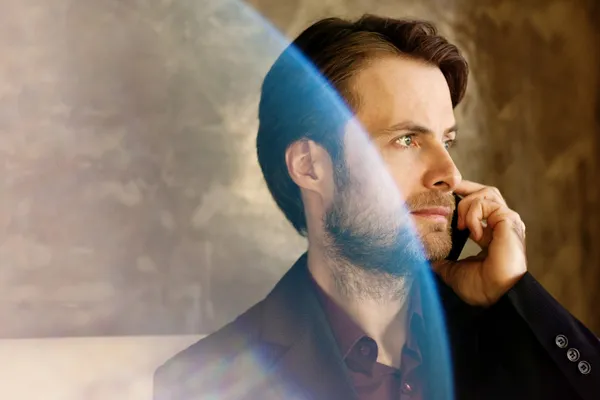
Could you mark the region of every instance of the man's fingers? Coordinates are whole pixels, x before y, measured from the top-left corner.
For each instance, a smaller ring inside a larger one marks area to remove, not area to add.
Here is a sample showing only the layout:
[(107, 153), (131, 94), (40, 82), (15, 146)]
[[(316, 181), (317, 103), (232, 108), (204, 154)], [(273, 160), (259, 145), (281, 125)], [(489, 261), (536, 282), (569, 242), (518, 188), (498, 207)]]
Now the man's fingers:
[(473, 240), (483, 248), (485, 248), (491, 242), (493, 226), (489, 223), (488, 219), (495, 214), (505, 211), (510, 211), (507, 207), (497, 202), (480, 198), (475, 198), (470, 203), (470, 205), (464, 217), (464, 223), (471, 233)]
[(455, 188), (454, 193), (464, 197), (465, 199), (469, 197), (480, 197), (498, 202), (502, 204), (507, 205), (500, 191), (496, 187), (490, 186), (486, 186), (475, 182), (467, 181), (463, 181)]
[(503, 206), (507, 206), (506, 203), (498, 189), (492, 187), (486, 186), (480, 190), (465, 197), (459, 202), (458, 207), (458, 214), (459, 218), (458, 223), (458, 229), (465, 229), (464, 221), (464, 217), (474, 201), (478, 199), (484, 200), (488, 200), (499, 204)]
[(473, 193), (483, 189), (486, 187), (485, 185), (471, 181), (466, 180), (462, 180), (460, 184), (458, 184), (454, 190), (455, 193), (461, 196), (467, 196)]
[(521, 219), (519, 214), (509, 209), (504, 209), (500, 212), (497, 212), (490, 215), (487, 219), (489, 226), (493, 229), (497, 229), (499, 224), (505, 222), (507, 230), (503, 233), (509, 235), (514, 233), (519, 239), (521, 243), (525, 244), (525, 233), (526, 229), (525, 225)]
[(520, 217), (519, 214), (508, 208), (507, 206), (491, 200), (476, 197), (469, 200), (459, 211), (459, 220), (462, 221), (462, 228), (459, 222), (459, 229), (467, 228), (471, 233), (471, 238), (481, 247), (485, 249), (496, 235), (508, 237), (514, 233), (524, 244), (525, 236), (525, 226)]
[(496, 211), (502, 206), (501, 204), (480, 198), (475, 198), (471, 203), (469, 208), (466, 213), (465, 218), (465, 224), (472, 234), (475, 241), (478, 242), (483, 238), (484, 225), (482, 224), (492, 212)]

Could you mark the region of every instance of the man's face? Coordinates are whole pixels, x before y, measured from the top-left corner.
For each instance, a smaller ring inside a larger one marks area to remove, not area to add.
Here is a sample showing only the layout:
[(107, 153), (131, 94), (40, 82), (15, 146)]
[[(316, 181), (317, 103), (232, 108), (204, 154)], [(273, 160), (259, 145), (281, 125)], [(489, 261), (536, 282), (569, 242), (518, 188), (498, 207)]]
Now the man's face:
[(357, 118), (369, 137), (350, 126), (345, 137), (345, 159), (343, 165), (334, 172), (334, 196), (324, 218), (326, 234), (339, 253), (353, 263), (393, 273), (403, 273), (401, 263), (407, 247), (407, 216), (411, 219), (425, 251), (425, 257), (431, 261), (445, 259), (451, 248), (450, 225), (454, 203), (452, 191), (462, 179), (448, 152), (456, 135), (454, 114), (448, 86), (442, 73), (438, 68), (416, 60), (394, 56), (389, 56), (375, 60), (355, 77), (353, 88), (359, 99)]

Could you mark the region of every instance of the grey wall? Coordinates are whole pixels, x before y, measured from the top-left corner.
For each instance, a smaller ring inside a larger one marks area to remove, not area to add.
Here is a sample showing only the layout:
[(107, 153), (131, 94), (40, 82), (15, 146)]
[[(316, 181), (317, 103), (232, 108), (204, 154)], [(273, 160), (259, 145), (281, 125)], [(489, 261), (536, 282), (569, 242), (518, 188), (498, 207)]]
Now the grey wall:
[[(51, 7), (42, 0), (5, 0), (0, 18), (0, 254), (0, 337), (205, 333), (219, 327), (265, 295), (305, 246), (279, 214), (262, 183), (254, 152), (258, 84), (282, 45), (229, 1), (55, 0)], [(572, 312), (600, 332), (600, 316), (593, 310), (600, 299), (600, 254), (595, 236), (599, 226), (598, 153), (599, 50), (598, 28), (590, 14), (594, 1), (512, 1), (438, 0), (419, 1), (265, 0), (251, 2), (290, 37), (318, 18), (331, 15), (357, 16), (364, 12), (431, 19), (465, 50), (474, 71), (468, 95), (457, 114), (463, 127), (457, 160), (466, 177), (498, 186), (527, 223), (530, 269)]]

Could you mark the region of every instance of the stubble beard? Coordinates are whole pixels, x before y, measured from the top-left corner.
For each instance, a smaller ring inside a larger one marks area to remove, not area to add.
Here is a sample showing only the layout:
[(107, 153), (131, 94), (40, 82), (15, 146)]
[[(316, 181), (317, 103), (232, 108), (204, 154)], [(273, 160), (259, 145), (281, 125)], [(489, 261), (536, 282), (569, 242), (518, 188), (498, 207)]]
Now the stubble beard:
[(399, 199), (399, 193), (390, 193), (390, 201), (396, 205), (381, 211), (381, 203), (365, 196), (366, 191), (360, 180), (352, 177), (345, 168), (340, 168), (336, 171), (334, 200), (324, 216), (324, 236), (323, 245), (331, 276), (339, 295), (357, 301), (367, 299), (382, 303), (406, 298), (414, 277), (428, 265), (427, 261), (434, 261), (444, 259), (451, 249), (450, 224), (413, 221), (406, 209), (417, 209), (421, 204), (448, 205), (449, 199), (438, 196), (432, 201), (432, 196), (424, 195), (407, 200), (406, 205)]
[(450, 252), (452, 245), (450, 222), (443, 224), (438, 223), (434, 224), (421, 225), (417, 223), (416, 226), (417, 232), (422, 243), (426, 258), (430, 262), (440, 261), (446, 258)]

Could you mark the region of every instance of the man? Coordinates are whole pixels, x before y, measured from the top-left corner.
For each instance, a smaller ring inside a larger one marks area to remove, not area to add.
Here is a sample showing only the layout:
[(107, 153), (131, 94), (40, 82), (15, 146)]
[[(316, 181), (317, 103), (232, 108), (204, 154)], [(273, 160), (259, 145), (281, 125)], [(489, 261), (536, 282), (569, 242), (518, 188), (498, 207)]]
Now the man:
[[(600, 345), (597, 338), (563, 308), (528, 274), (525, 251), (525, 228), (518, 214), (509, 208), (497, 189), (463, 180), (448, 152), (457, 135), (453, 109), (461, 102), (467, 84), (468, 66), (462, 55), (427, 23), (366, 16), (354, 22), (333, 18), (319, 21), (303, 32), (275, 63), (264, 80), (259, 111), (258, 159), (273, 198), (297, 231), (308, 238), (308, 249), (265, 299), (217, 332), (178, 354), (155, 372), (155, 400), (214, 399), (445, 399), (455, 397), (459, 399), (600, 399)], [(409, 232), (414, 228), (436, 276), (448, 332), (453, 376), (447, 371), (442, 326), (436, 317), (426, 270), (418, 267), (423, 254)], [(478, 256), (455, 262), (446, 259), (452, 247), (451, 222), (455, 205), (454, 194), (463, 197), (456, 209), (458, 230), (467, 230), (483, 250)], [(324, 84), (332, 85), (352, 113), (339, 112)], [(315, 82), (296, 49), (323, 75), (324, 80)]]

